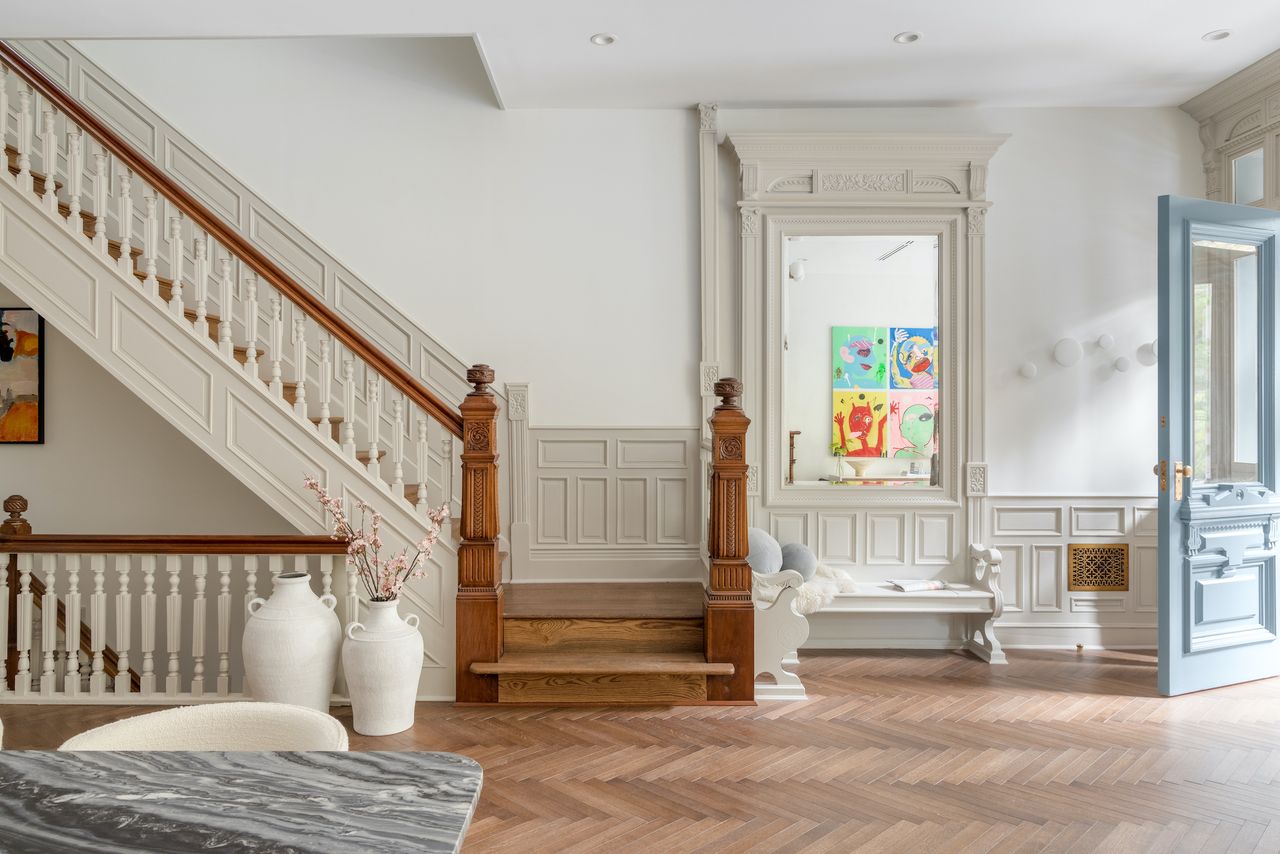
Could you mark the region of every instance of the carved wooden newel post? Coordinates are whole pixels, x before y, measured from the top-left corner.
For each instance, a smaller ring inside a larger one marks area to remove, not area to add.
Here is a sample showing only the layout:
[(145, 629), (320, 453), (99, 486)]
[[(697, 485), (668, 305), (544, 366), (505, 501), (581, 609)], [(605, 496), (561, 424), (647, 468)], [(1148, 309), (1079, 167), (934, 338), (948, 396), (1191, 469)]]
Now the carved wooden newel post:
[(496, 439), (498, 406), (490, 386), (494, 379), (494, 371), (486, 365), (475, 365), (467, 371), (467, 381), (475, 386), (460, 406), (463, 423), (461, 526), (462, 541), (458, 554), (458, 588), (456, 604), (456, 701), (470, 703), (497, 703), (497, 683), (494, 678), (471, 674), (470, 667), (473, 662), (496, 662), (502, 654), (502, 624), (503, 600), (498, 553), (499, 515)]
[[(0, 637), (4, 637), (6, 645), (4, 651), (6, 684), (9, 689), (14, 689), (14, 680), (18, 665), (17, 637), (19, 582), (16, 554), (10, 554), (5, 561), (5, 567), (7, 595), (0, 606), (6, 610), (0, 616)], [(3, 508), (9, 517), (0, 522), (0, 534), (7, 536), (31, 535), (32, 527), (24, 515), (28, 508), (28, 501), (22, 495), (11, 495), (3, 501)]]
[(741, 406), (742, 382), (732, 378), (723, 378), (715, 383), (715, 394), (721, 401), (711, 416), (712, 463), (708, 539), (710, 567), (704, 612), (704, 649), (707, 662), (730, 662), (736, 666), (732, 677), (707, 677), (708, 701), (754, 701), (754, 609), (751, 571), (746, 559), (748, 548), (746, 434), (750, 422)]

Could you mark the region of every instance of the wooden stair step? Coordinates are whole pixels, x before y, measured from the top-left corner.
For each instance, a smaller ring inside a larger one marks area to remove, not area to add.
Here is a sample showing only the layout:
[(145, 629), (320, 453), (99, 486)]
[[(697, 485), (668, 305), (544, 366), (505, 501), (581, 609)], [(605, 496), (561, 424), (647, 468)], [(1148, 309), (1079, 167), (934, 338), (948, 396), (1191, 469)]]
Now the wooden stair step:
[(735, 667), (729, 663), (708, 663), (701, 653), (639, 653), (627, 652), (597, 653), (511, 652), (503, 655), (498, 662), (475, 662), (470, 667), (472, 673), (495, 676), (497, 683), (499, 704), (581, 705), (666, 705), (707, 702), (707, 677), (732, 677)]
[(514, 652), (504, 654), (498, 662), (473, 662), (470, 671), (477, 674), (515, 675), (539, 674), (580, 675), (634, 674), (672, 674), (710, 676), (732, 676), (735, 669), (732, 663), (707, 662), (701, 653), (550, 653)]
[(696, 582), (619, 582), (585, 583), (517, 583), (505, 585), (504, 617), (508, 619), (583, 618), (608, 619), (702, 619), (705, 596), (703, 586)]
[(640, 618), (521, 618), (505, 617), (503, 622), (504, 648), (508, 653), (525, 652), (601, 652), (625, 650), (636, 653), (662, 653), (666, 652), (697, 653), (703, 649), (703, 618), (654, 619)]

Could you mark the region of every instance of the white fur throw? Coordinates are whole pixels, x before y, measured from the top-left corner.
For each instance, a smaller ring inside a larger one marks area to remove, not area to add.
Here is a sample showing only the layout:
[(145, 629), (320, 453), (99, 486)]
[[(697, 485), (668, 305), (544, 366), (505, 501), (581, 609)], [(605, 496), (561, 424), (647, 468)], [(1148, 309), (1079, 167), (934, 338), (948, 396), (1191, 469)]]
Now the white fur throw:
[(174, 708), (127, 718), (83, 732), (66, 741), (59, 749), (63, 751), (119, 750), (172, 751), (348, 751), (348, 737), (345, 727), (335, 718), (310, 708), (275, 703), (246, 701), (219, 703)]
[[(855, 592), (857, 588), (855, 580), (845, 571), (819, 563), (813, 578), (799, 586), (796, 601), (796, 611), (806, 615), (814, 613), (832, 602), (837, 594)], [(787, 584), (777, 573), (773, 575), (756, 575), (753, 594), (758, 606), (767, 606), (773, 603)]]

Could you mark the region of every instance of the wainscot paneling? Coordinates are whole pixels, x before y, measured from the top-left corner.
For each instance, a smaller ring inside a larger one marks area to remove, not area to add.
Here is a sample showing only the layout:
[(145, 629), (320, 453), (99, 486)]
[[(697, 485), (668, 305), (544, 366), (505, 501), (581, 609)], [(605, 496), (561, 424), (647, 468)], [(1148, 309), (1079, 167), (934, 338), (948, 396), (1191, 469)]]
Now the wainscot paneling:
[[(990, 532), (988, 542), (1003, 553), (1001, 584), (1005, 597), (1005, 612), (996, 624), (1005, 649), (1068, 647), (1154, 648), (1156, 641), (1157, 538), (1155, 497), (1128, 496), (990, 496), (984, 527)], [(1095, 544), (1123, 544), (1129, 547), (1129, 589), (1125, 591), (1093, 591), (1069, 590), (1069, 546), (1074, 543)]]
[[(526, 472), (513, 472), (515, 491), (527, 490), (531, 498), (528, 523), (532, 537), (514, 537), (510, 577), (511, 582), (570, 580), (700, 580), (704, 572), (699, 554), (698, 441), (697, 429), (639, 428), (532, 428), (511, 431), (514, 458), (529, 460)], [(521, 419), (527, 405), (528, 387), (520, 386)], [(514, 447), (518, 436), (528, 446)]]

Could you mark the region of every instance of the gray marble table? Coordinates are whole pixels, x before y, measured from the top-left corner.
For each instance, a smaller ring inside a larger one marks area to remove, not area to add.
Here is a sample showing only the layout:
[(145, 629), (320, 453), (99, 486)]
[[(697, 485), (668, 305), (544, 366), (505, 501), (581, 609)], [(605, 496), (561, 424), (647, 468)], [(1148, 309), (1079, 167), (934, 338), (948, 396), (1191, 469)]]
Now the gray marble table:
[(472, 759), (449, 753), (371, 752), (247, 752), (241, 753), (0, 751), (0, 852), (94, 851), (107, 852), (457, 852), (479, 797), (483, 771)]

